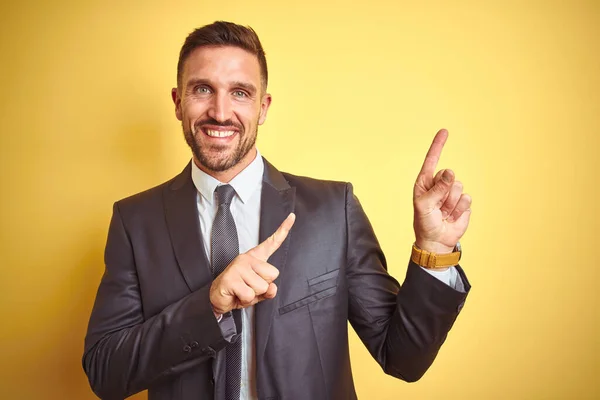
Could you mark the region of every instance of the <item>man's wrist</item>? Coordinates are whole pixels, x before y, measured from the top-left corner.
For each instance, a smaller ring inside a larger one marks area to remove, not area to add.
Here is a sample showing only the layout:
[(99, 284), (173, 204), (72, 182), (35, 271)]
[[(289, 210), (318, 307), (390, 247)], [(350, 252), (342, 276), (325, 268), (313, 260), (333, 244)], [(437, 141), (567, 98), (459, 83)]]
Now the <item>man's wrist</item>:
[(446, 246), (440, 243), (434, 242), (423, 241), (415, 240), (415, 246), (420, 249), (424, 250), (430, 253), (441, 254), (449, 254), (454, 251), (454, 247)]

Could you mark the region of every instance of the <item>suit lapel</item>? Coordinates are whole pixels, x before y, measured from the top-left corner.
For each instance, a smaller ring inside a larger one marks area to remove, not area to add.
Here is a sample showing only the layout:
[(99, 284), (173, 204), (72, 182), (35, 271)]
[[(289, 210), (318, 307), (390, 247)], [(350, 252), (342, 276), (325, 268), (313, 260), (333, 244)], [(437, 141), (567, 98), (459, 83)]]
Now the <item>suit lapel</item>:
[(166, 220), (174, 251), (177, 261), (189, 289), (194, 291), (212, 280), (209, 262), (204, 251), (201, 230), (200, 232), (197, 204), (197, 192), (191, 177), (191, 163), (164, 189), (164, 199)]
[[(294, 211), (295, 195), (295, 188), (291, 187), (280, 172), (264, 159), (265, 168), (263, 178), (260, 218), (259, 243), (268, 238), (279, 226), (289, 214)], [(256, 333), (256, 354), (258, 359), (262, 359), (265, 349), (275, 312), (278, 307), (280, 297), (276, 295), (274, 299), (261, 302), (256, 305), (255, 329)], [(290, 239), (293, 234), (293, 228), (285, 241), (275, 253), (269, 258), (268, 262), (278, 268), (280, 273), (275, 282), (277, 285), (284, 275)]]

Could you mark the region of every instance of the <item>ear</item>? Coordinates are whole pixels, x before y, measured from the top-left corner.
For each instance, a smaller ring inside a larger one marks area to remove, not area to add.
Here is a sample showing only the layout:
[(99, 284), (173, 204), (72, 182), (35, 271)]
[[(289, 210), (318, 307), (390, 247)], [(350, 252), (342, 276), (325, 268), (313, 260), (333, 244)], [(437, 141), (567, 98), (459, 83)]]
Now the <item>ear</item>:
[(268, 93), (265, 93), (262, 97), (261, 102), (261, 106), (259, 117), (258, 124), (261, 125), (265, 122), (267, 115), (268, 110), (270, 106), (272, 100), (272, 96)]
[(181, 102), (181, 98), (180, 96), (177, 88), (172, 88), (172, 92), (171, 92), (173, 103), (174, 101), (175, 107), (175, 112), (176, 116), (179, 121), (182, 121)]

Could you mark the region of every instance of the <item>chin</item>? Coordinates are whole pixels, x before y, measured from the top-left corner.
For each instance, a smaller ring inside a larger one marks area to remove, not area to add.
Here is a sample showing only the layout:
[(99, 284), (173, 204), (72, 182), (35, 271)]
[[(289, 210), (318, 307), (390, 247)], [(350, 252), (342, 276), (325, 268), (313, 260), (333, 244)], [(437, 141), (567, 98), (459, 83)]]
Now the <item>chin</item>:
[(196, 158), (199, 163), (206, 168), (211, 171), (218, 172), (223, 172), (228, 170), (237, 164), (239, 160), (236, 161), (231, 154), (224, 155), (222, 154), (217, 155), (213, 155), (202, 153), (200, 154), (196, 154)]

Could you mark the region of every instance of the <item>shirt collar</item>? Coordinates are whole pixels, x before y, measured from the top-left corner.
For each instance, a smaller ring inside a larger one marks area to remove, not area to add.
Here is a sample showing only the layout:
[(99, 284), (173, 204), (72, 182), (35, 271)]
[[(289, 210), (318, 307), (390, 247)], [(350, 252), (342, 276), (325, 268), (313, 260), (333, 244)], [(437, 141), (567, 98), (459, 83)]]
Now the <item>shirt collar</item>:
[[(229, 183), (233, 188), (243, 203), (246, 203), (262, 182), (264, 167), (261, 155), (257, 148), (257, 153), (255, 158), (248, 166), (232, 179)], [(217, 186), (224, 184), (198, 168), (192, 159), (192, 179), (195, 186), (198, 191), (207, 202), (212, 205), (214, 198), (214, 192)]]

